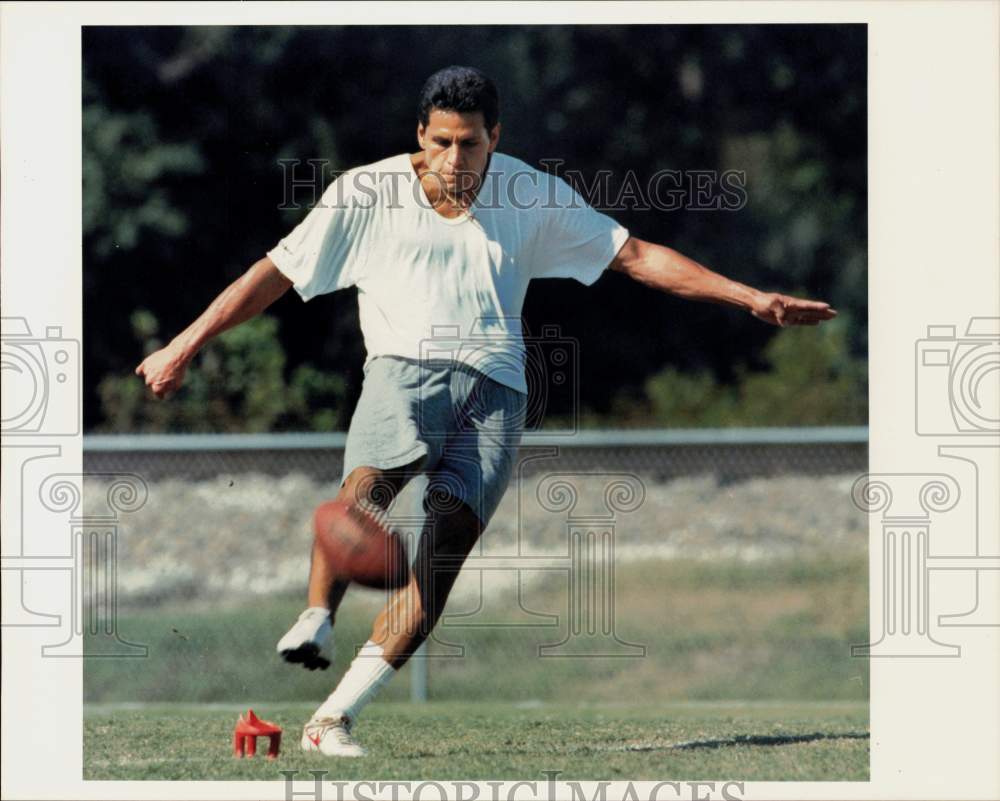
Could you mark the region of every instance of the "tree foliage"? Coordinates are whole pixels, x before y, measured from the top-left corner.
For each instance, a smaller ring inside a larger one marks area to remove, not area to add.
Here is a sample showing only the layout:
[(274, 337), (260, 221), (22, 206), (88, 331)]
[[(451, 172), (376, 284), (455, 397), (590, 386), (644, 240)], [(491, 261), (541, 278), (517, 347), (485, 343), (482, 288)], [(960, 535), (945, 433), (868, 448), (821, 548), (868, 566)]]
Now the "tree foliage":
[(867, 370), (864, 362), (850, 356), (847, 345), (847, 322), (839, 319), (818, 329), (802, 328), (784, 329), (769, 342), (764, 351), (767, 369), (750, 371), (744, 366), (737, 368), (738, 380), (734, 385), (720, 385), (707, 370), (686, 374), (669, 367), (650, 378), (645, 385), (649, 419), (666, 426), (774, 426), (860, 424), (867, 422)]
[[(734, 211), (627, 209), (610, 212), (638, 237), (670, 245), (724, 274), (761, 288), (786, 291), (791, 287), (831, 302), (855, 322), (839, 335), (850, 359), (864, 359), (866, 351), (866, 37), (864, 25), (462, 26), (434, 26), (432, 36), (415, 36), (411, 26), (84, 27), (83, 33), (84, 420), (90, 429), (186, 428), (178, 413), (153, 409), (123, 389), (147, 342), (131, 330), (134, 310), (149, 309), (167, 339), (195, 318), (219, 291), (291, 230), (336, 171), (415, 149), (415, 100), (425, 76), (448, 63), (473, 63), (495, 77), (501, 92), (502, 150), (537, 166), (553, 158), (590, 180), (606, 169), (612, 198), (629, 182), (643, 188), (659, 170), (735, 170), (745, 175), (746, 204)], [(533, 281), (523, 314), (531, 332), (553, 324), (578, 342), (581, 358), (581, 399), (594, 418), (612, 426), (624, 403), (644, 403), (653, 376), (676, 375), (754, 403), (734, 388), (755, 373), (774, 368), (768, 342), (785, 335), (731, 309), (689, 303), (650, 291), (615, 273), (588, 288), (566, 281)], [(292, 292), (269, 309), (276, 339), (246, 369), (266, 371), (259, 376), (214, 367), (207, 353), (199, 368), (230, 387), (218, 395), (218, 417), (189, 422), (200, 430), (217, 425), (224, 429), (343, 425), (360, 390), (364, 356), (353, 289), (302, 303)], [(258, 380), (273, 388), (283, 384), (325, 394), (329, 375), (343, 381), (340, 405), (309, 414), (275, 410), (267, 392), (236, 402), (237, 392)], [(308, 158), (325, 160), (312, 189), (299, 187), (290, 206), (285, 159), (301, 160), (295, 178), (309, 180)], [(231, 335), (226, 348), (267, 332), (260, 327)], [(116, 401), (102, 402), (114, 385)], [(657, 414), (659, 424), (680, 424)]]
[[(101, 430), (141, 432), (263, 432), (275, 430), (337, 430), (345, 424), (345, 385), (341, 376), (320, 371), (307, 363), (294, 369), (289, 380), (285, 380), (285, 356), (278, 337), (278, 321), (264, 314), (228, 331), (209, 343), (189, 369), (184, 386), (169, 402), (156, 401), (147, 391), (143, 381), (138, 376), (109, 374), (102, 379), (97, 388), (104, 420)], [(133, 331), (145, 354), (161, 347), (156, 317), (147, 310), (138, 310), (131, 315)]]

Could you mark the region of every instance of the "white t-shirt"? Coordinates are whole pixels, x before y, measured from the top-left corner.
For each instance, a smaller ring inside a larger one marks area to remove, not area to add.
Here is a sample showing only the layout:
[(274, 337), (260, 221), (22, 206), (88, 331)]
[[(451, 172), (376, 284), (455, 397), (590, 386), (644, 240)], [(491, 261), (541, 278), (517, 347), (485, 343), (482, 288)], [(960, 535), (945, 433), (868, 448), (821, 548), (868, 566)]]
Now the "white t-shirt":
[(432, 208), (406, 152), (344, 173), (330, 185), (302, 222), (267, 254), (304, 299), (357, 285), (360, 322), (369, 361), (378, 355), (395, 355), (417, 359), (456, 358), (521, 393), (526, 393), (521, 311), (529, 280), (533, 278), (573, 278), (589, 286), (596, 281), (629, 237), (627, 229), (590, 207), (563, 179), (548, 175), (515, 158), (494, 152), (484, 182), (469, 213), (448, 220)]

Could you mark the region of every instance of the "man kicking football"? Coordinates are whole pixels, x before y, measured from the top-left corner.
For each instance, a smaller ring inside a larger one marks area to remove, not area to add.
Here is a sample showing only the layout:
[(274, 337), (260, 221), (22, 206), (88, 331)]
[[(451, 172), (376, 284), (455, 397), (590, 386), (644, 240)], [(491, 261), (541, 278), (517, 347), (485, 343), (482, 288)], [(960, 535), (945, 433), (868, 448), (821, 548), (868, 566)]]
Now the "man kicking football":
[[(356, 285), (366, 356), (362, 392), (349, 427), (339, 500), (382, 513), (412, 476), (426, 472), (435, 490), (424, 499), (428, 514), (407, 585), (395, 592), (374, 622), (371, 636), (336, 687), (305, 725), (301, 747), (333, 756), (363, 756), (350, 731), (364, 707), (425, 640), (437, 622), (463, 562), (489, 522), (507, 486), (525, 422), (526, 383), (520, 315), (528, 283), (533, 278), (570, 277), (590, 286), (608, 267), (655, 289), (690, 299), (733, 305), (774, 326), (815, 325), (836, 315), (828, 304), (758, 290), (725, 278), (669, 248), (639, 240), (611, 218), (594, 210), (566, 183), (496, 150), (500, 134), (498, 93), (492, 81), (476, 69), (450, 66), (427, 79), (418, 104), (417, 153), (403, 153), (340, 175), (301, 223), (214, 301), (201, 316), (164, 348), (150, 355), (135, 369), (158, 398), (181, 386), (188, 363), (209, 339), (263, 311), (293, 286), (303, 299)], [(314, 543), (308, 585), (308, 607), (276, 646), (283, 659), (313, 669), (330, 664), (322, 654), (347, 586), (322, 549)], [(449, 351), (449, 358), (429, 358), (425, 344)], [(450, 350), (440, 343), (442, 329), (453, 339)]]

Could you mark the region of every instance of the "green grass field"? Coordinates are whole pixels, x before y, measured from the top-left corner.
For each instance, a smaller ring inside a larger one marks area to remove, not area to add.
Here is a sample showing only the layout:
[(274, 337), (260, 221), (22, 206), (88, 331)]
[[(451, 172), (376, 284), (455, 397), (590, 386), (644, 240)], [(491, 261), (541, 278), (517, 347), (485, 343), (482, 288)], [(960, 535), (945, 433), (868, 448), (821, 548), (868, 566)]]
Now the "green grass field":
[(729, 780), (868, 780), (869, 749), (866, 704), (767, 703), (763, 704), (709, 703), (579, 706), (552, 703), (523, 709), (510, 704), (441, 702), (423, 705), (402, 703), (371, 706), (355, 732), (370, 754), (363, 759), (339, 760), (297, 750), (302, 724), (312, 710), (312, 705), (257, 703), (254, 710), (283, 727), (285, 740), (279, 760), (232, 758), (231, 733), (239, 708), (232, 706), (152, 705), (134, 709), (99, 705), (88, 708), (84, 722), (84, 779), (283, 780), (279, 770), (299, 771), (302, 781), (311, 781), (310, 770), (329, 770), (329, 779), (452, 779), (483, 780), (523, 778), (542, 781), (546, 770), (561, 770), (560, 780), (638, 779), (683, 780), (722, 778)]
[[(864, 780), (868, 774), (868, 661), (850, 657), (850, 645), (867, 641), (867, 562), (862, 558), (830, 558), (805, 562), (715, 563), (656, 561), (621, 564), (617, 569), (616, 632), (622, 640), (646, 646), (643, 658), (538, 658), (538, 645), (558, 641), (564, 628), (440, 627), (430, 649), (430, 704), (408, 704), (409, 667), (405, 667), (364, 715), (356, 732), (372, 756), (348, 763), (296, 752), (303, 722), (334, 685), (359, 644), (363, 643), (380, 600), (376, 593), (350, 593), (336, 624), (337, 654), (331, 670), (310, 672), (280, 662), (273, 645), (302, 607), (299, 598), (258, 599), (226, 604), (173, 601), (153, 607), (122, 609), (118, 628), (124, 638), (150, 646), (147, 659), (88, 660), (85, 665), (84, 777), (90, 779), (280, 779), (277, 770), (329, 769), (336, 778), (542, 778), (541, 770), (562, 770), (567, 778), (695, 779), (716, 776), (740, 780)], [(285, 727), (287, 741), (279, 763), (234, 761), (230, 755), (230, 736), (238, 711), (247, 707)], [(553, 583), (534, 586), (521, 600), (528, 609), (560, 610), (565, 590)], [(509, 612), (516, 604), (504, 600), (497, 608)], [(465, 611), (460, 604), (449, 604), (448, 613)]]

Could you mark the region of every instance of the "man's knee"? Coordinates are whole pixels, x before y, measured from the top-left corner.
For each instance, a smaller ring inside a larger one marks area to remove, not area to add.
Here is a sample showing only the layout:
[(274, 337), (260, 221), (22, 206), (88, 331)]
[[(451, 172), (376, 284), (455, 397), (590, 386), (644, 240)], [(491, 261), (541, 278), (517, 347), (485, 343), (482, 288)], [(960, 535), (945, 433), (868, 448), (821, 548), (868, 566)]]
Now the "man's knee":
[(484, 527), (478, 516), (469, 505), (457, 498), (451, 498), (446, 511), (428, 512), (428, 534), (430, 538), (430, 553), (434, 556), (464, 556), (468, 554), (481, 535)]
[(386, 470), (370, 466), (360, 466), (351, 471), (345, 479), (337, 496), (338, 500), (349, 502), (363, 501), (375, 504), (381, 508), (388, 508), (392, 501), (419, 468), (420, 460), (418, 459), (411, 464)]

